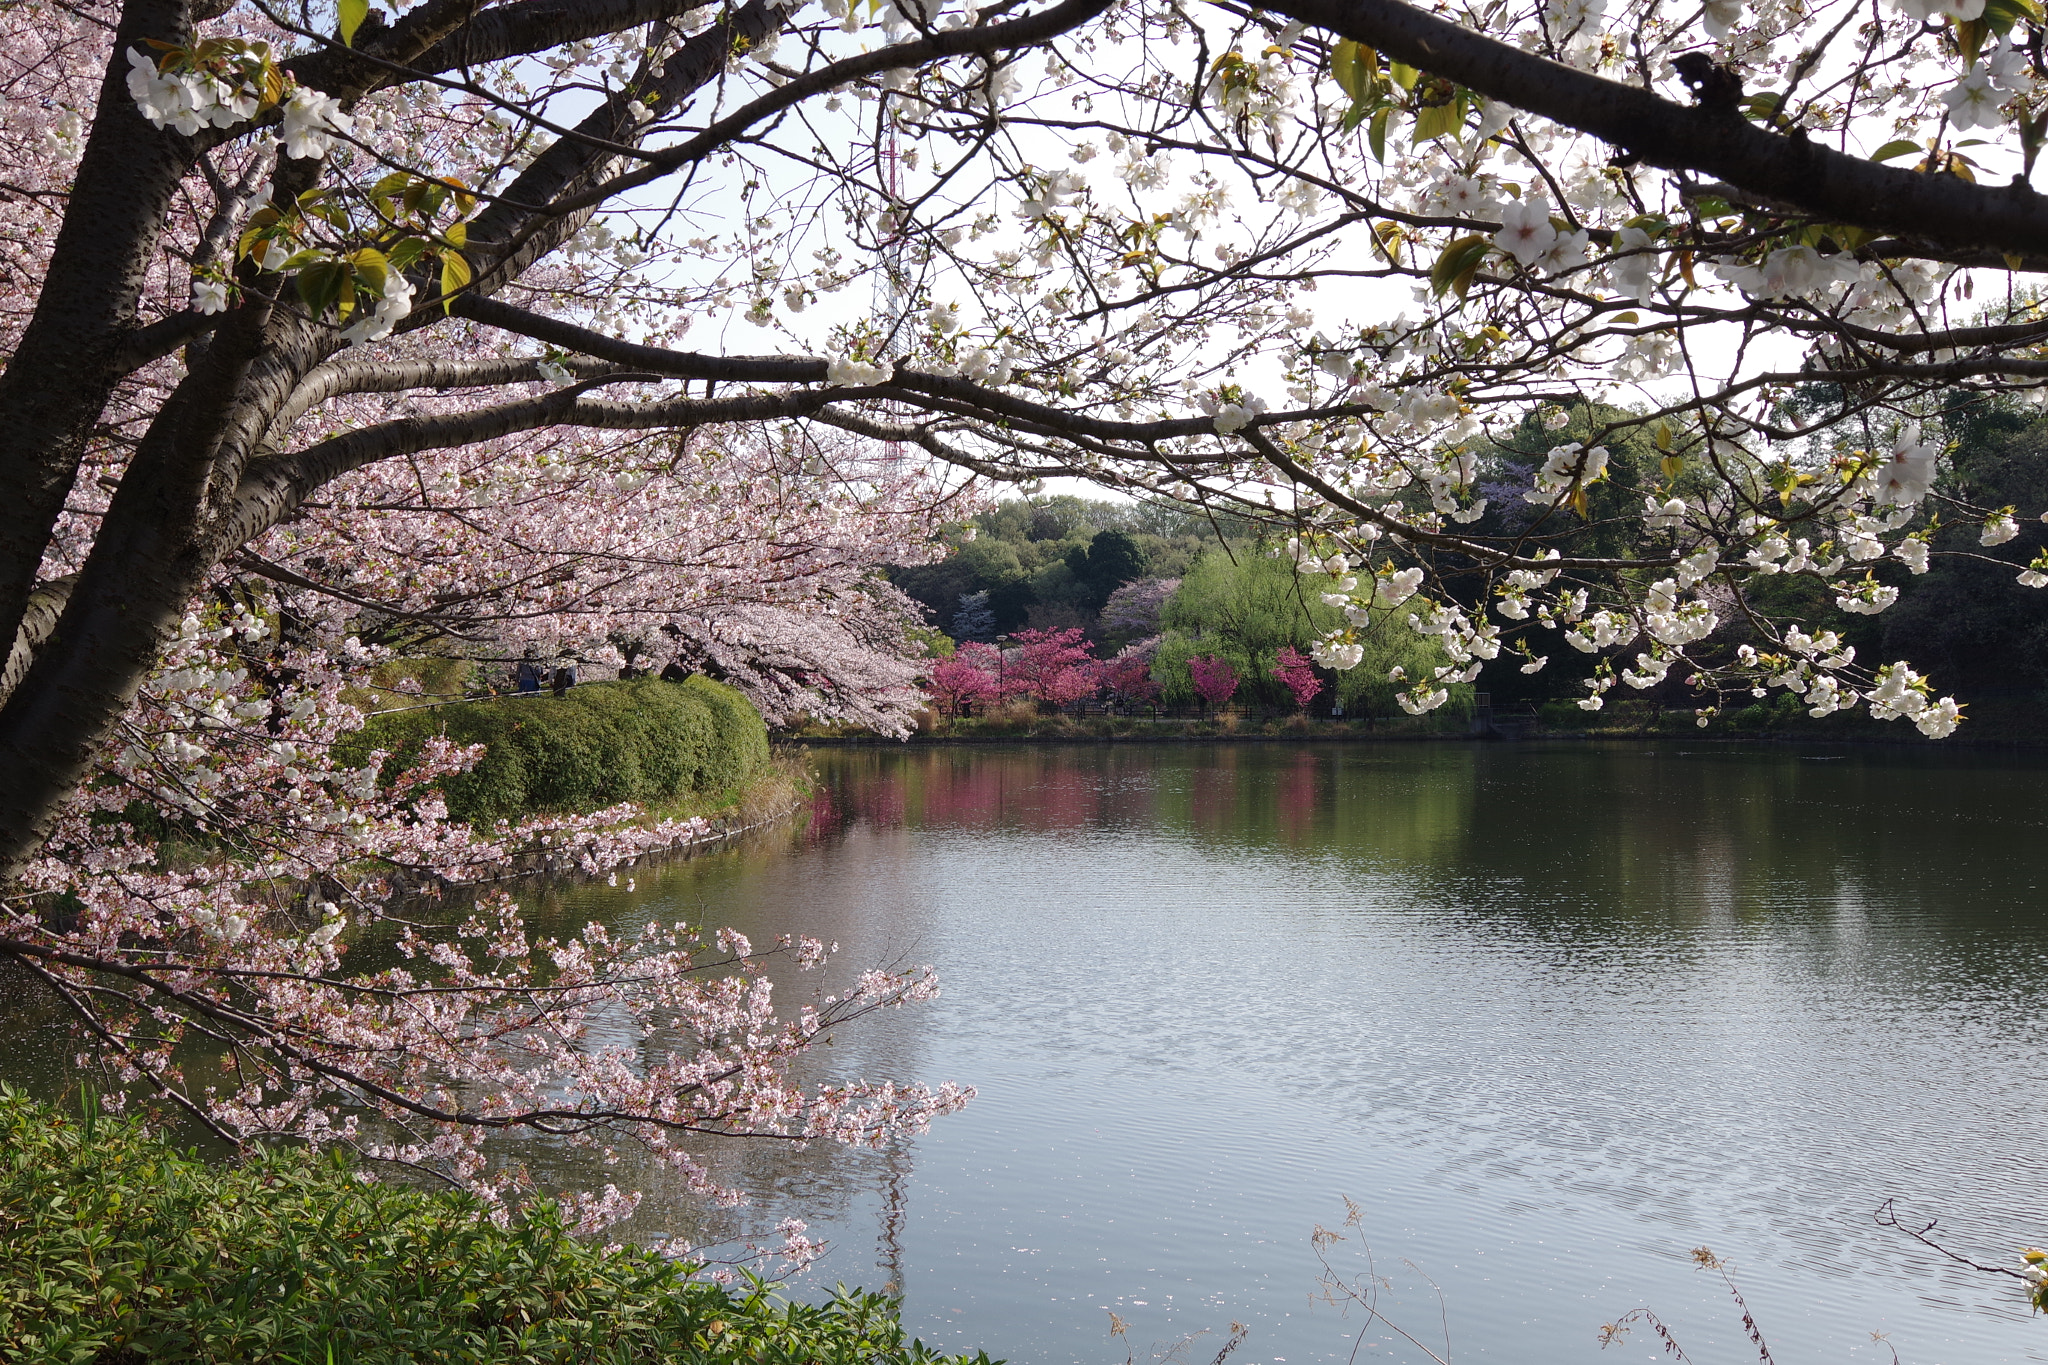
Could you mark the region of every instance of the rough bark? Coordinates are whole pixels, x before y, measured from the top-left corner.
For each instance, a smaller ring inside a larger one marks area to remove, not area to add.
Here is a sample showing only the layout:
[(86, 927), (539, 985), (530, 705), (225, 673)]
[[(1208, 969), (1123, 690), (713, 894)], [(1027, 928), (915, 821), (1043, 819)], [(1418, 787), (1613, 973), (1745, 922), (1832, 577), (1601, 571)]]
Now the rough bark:
[(189, 30), (180, 0), (131, 0), (123, 9), (94, 121), (34, 312), (0, 382), (0, 508), (0, 641), (16, 639), (53, 527), (77, 475), (82, 454), (122, 372), (115, 362), (132, 322), (173, 192), (191, 164), (188, 144), (174, 133), (155, 130), (140, 115), (125, 91), (126, 49), (152, 38), (180, 42)]
[(2026, 257), (2048, 255), (2048, 201), (2021, 181), (2005, 188), (1975, 185), (1949, 174), (1924, 174), (1848, 156), (1803, 136), (1772, 132), (1732, 112), (1679, 104), (1645, 90), (1562, 65), (1397, 0), (1280, 0), (1267, 8), (1349, 37), (1389, 57), (1449, 79), (1512, 106), (1602, 139), (1653, 166), (1717, 178), (1747, 193), (1790, 205), (1821, 220), (1892, 233), (1953, 250), (1986, 250)]

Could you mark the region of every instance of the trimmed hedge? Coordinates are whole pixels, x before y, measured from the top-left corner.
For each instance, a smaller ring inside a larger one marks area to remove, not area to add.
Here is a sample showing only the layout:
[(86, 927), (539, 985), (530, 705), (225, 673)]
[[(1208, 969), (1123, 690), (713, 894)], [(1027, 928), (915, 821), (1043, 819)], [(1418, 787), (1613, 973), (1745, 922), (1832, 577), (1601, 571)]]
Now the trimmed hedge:
[(971, 1365), (968, 1357), (943, 1357), (903, 1337), (895, 1299), (844, 1292), (822, 1306), (786, 1302), (754, 1282), (735, 1289), (688, 1277), (689, 1268), (636, 1249), (604, 1251), (574, 1240), (546, 1206), (499, 1227), (481, 1202), (463, 1194), (364, 1182), (344, 1161), (299, 1150), (271, 1151), (239, 1165), (213, 1165), (88, 1107), (76, 1118), (0, 1087), (0, 1362), (27, 1365), (265, 1361), (339, 1365), (685, 1362), (707, 1365)]
[(452, 819), (484, 823), (539, 812), (584, 812), (624, 802), (649, 803), (732, 790), (760, 773), (770, 758), (765, 723), (742, 693), (699, 675), (678, 684), (653, 678), (579, 685), (560, 698), (548, 694), (512, 696), (378, 716), (342, 747), (341, 758), (357, 763), (377, 748), (390, 750), (384, 773), (387, 780), (415, 762), (423, 741), (439, 734), (461, 744), (485, 744), (488, 753), (474, 769), (442, 783)]

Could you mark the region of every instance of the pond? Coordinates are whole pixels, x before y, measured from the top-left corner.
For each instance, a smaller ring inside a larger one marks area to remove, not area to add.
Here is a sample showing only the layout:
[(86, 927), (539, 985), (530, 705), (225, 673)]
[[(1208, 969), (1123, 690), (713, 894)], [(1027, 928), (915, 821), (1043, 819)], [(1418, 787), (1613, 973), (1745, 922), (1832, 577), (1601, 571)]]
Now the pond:
[(1382, 1277), (1380, 1308), (1421, 1343), (1457, 1362), (1662, 1359), (1647, 1325), (1601, 1353), (1599, 1328), (1639, 1305), (1654, 1309), (1696, 1361), (1755, 1359), (1726, 1286), (1690, 1256), (1702, 1245), (1725, 1257), (1778, 1362), (2048, 1360), (2048, 1331), (2011, 1282), (1955, 1267), (1872, 1217), (1886, 1199), (1977, 1259), (2012, 1265), (2019, 1245), (2047, 1239), (2048, 937), (2039, 895), (2048, 806), (2040, 762), (1958, 752), (1737, 750), (1713, 746), (1220, 744), (817, 751), (823, 786), (812, 820), (763, 844), (568, 893), (561, 911), (615, 921), (682, 913), (762, 934), (795, 929), (840, 942), (844, 969), (903, 959), (937, 964), (945, 997), (834, 1039), (819, 1074), (969, 1082), (980, 1089), (970, 1108), (887, 1152), (728, 1150), (721, 1168), (753, 1201), (727, 1222), (657, 1190), (629, 1230), (704, 1237), (802, 1216), (835, 1245), (811, 1281), (902, 1287), (908, 1324), (928, 1342), (1041, 1365), (1147, 1359), (1198, 1332), (1182, 1356), (1206, 1365), (1237, 1321), (1250, 1328), (1237, 1365), (1428, 1358), (1384, 1324), (1318, 1302), (1317, 1225), (1344, 1234), (1325, 1253), (1355, 1283)]
[[(831, 973), (897, 961), (936, 963), (945, 996), (842, 1032), (810, 1059), (816, 1077), (966, 1081), (980, 1090), (967, 1110), (881, 1153), (762, 1144), (719, 1148), (714, 1170), (750, 1195), (743, 1210), (706, 1209), (644, 1170), (579, 1168), (576, 1156), (536, 1145), (525, 1154), (543, 1181), (644, 1183), (652, 1193), (624, 1234), (705, 1239), (759, 1233), (794, 1213), (834, 1248), (797, 1289), (900, 1286), (908, 1325), (929, 1343), (1035, 1365), (1143, 1365), (1196, 1332), (1179, 1358), (1208, 1365), (1237, 1321), (1250, 1329), (1234, 1365), (1428, 1359), (1385, 1323), (1318, 1302), (1317, 1226), (1342, 1234), (1323, 1254), (1355, 1283), (1377, 1284), (1386, 1317), (1448, 1360), (1552, 1363), (1666, 1359), (1646, 1324), (1602, 1352), (1600, 1328), (1640, 1305), (1655, 1310), (1696, 1362), (1757, 1360), (1725, 1284), (1690, 1255), (1704, 1245), (1725, 1258), (1777, 1361), (1928, 1365), (2048, 1360), (2048, 1321), (2030, 1317), (2016, 1284), (1960, 1268), (1872, 1218), (1887, 1199), (1960, 1251), (1999, 1265), (2048, 1235), (2048, 934), (2040, 897), (2048, 805), (2042, 762), (1961, 751), (1745, 750), (1707, 745), (1248, 744), (818, 750), (815, 810), (739, 848), (538, 896), (537, 912), (628, 927), (651, 915), (817, 935), (842, 946)], [(778, 987), (794, 1002), (821, 985), (799, 977)]]

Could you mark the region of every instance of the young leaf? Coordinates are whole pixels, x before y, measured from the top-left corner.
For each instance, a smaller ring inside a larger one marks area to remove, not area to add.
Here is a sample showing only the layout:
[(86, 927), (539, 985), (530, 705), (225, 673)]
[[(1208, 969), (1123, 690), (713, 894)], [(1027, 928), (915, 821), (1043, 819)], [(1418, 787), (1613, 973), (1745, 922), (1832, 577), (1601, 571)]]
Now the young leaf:
[(1455, 134), (1463, 126), (1463, 108), (1457, 100), (1443, 104), (1426, 106), (1416, 112), (1413, 140), (1416, 145), (1449, 134)]
[(328, 309), (334, 306), (341, 295), (347, 276), (346, 266), (331, 260), (319, 260), (299, 270), (295, 278), (295, 288), (310, 314), (316, 318), (324, 316)]
[(1457, 239), (1448, 244), (1431, 269), (1432, 292), (1438, 297), (1452, 291), (1463, 301), (1478, 269), (1491, 249), (1491, 242), (1487, 237), (1475, 234)]
[(1964, 60), (1966, 70), (1974, 65), (1981, 52), (1983, 44), (1992, 31), (1988, 10), (1983, 17), (1955, 23), (1954, 32), (1956, 41)]
[(388, 254), (387, 263), (390, 269), (403, 272), (418, 260), (428, 244), (422, 237), (408, 237), (401, 240), (393, 246)]
[(1375, 160), (1384, 164), (1387, 127), (1394, 108), (1390, 105), (1381, 108), (1373, 115), (1368, 125), (1368, 143)]
[(1399, 224), (1388, 221), (1375, 222), (1373, 229), (1374, 244), (1390, 264), (1398, 264), (1395, 252), (1405, 239), (1405, 231)]
[(461, 254), (454, 251), (444, 251), (441, 255), (441, 277), (440, 282), (443, 298), (444, 314), (451, 308), (454, 294), (471, 282), (472, 276), (471, 269)]
[(364, 286), (381, 297), (385, 290), (388, 273), (388, 261), (385, 255), (373, 248), (364, 248), (350, 254), (348, 258)]
[(1363, 101), (1370, 89), (1370, 69), (1363, 66), (1360, 58), (1361, 46), (1352, 39), (1341, 39), (1332, 48), (1332, 73), (1340, 88), (1355, 101)]
[(352, 46), (353, 37), (368, 15), (368, 0), (338, 0), (337, 8), (340, 36), (345, 46)]
[(1389, 77), (1396, 86), (1405, 91), (1413, 88), (1421, 73), (1415, 68), (1399, 62), (1391, 62), (1389, 68)]

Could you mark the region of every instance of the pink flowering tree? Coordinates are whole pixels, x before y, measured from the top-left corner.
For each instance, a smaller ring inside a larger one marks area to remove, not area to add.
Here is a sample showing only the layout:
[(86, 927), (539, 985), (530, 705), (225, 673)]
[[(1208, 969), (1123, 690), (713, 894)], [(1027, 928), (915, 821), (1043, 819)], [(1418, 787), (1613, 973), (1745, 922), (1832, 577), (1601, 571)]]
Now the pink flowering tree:
[(1280, 648), (1271, 675), (1281, 681), (1293, 697), (1297, 708), (1305, 710), (1324, 687), (1323, 681), (1316, 673), (1311, 660), (1289, 645)]
[(1080, 628), (1026, 629), (1011, 636), (1012, 647), (1005, 655), (1005, 686), (1008, 691), (1045, 703), (1063, 705), (1086, 698), (1097, 690), (1092, 650)]
[(1195, 656), (1189, 660), (1189, 668), (1195, 690), (1207, 707), (1221, 707), (1235, 696), (1241, 680), (1234, 667), (1219, 656)]
[(926, 672), (925, 693), (944, 715), (958, 716), (970, 708), (992, 706), (1003, 697), (1001, 654), (995, 646), (968, 640), (959, 645), (951, 658), (930, 667)]
[(1100, 615), (1102, 629), (1107, 633), (1146, 637), (1159, 633), (1161, 610), (1181, 585), (1178, 578), (1141, 578), (1120, 586), (1110, 595)]
[(1159, 696), (1162, 689), (1151, 674), (1159, 638), (1155, 636), (1133, 643), (1110, 658), (1096, 664), (1096, 679), (1099, 687), (1120, 703), (1127, 705), (1150, 701)]

